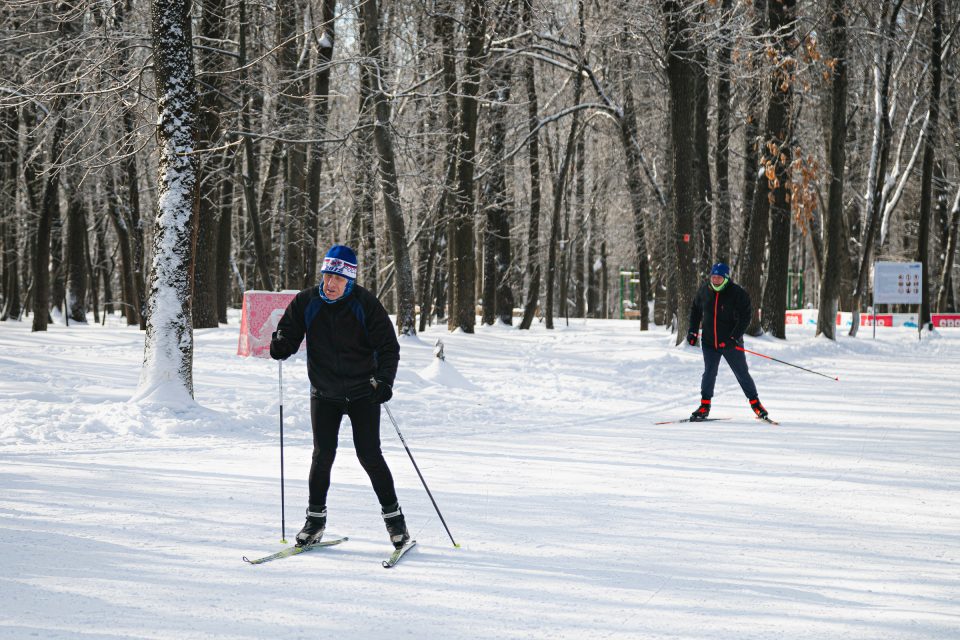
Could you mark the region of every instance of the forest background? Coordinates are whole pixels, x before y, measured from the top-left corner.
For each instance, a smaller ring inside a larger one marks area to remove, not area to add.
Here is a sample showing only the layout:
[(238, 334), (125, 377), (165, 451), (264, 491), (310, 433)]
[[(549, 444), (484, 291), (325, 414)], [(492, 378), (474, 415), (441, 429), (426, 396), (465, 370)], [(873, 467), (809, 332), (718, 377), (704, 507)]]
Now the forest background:
[(753, 299), (756, 315), (748, 332), (783, 337), (786, 308), (818, 307), (818, 332), (835, 339), (837, 310), (854, 311), (853, 334), (870, 300), (871, 266), (876, 259), (923, 263), (921, 326), (927, 326), (931, 311), (956, 310), (957, 228), (960, 215), (960, 110), (957, 95), (960, 0), (576, 0), (365, 0), (359, 3), (330, 0), (7, 0), (0, 9), (0, 319), (31, 318), (35, 332), (55, 321), (86, 322), (114, 312), (146, 330), (145, 371), (171, 369), (192, 394), (192, 329), (217, 326), (248, 290), (302, 289), (317, 283), (318, 260), (334, 241), (357, 248), (363, 285), (380, 295), (404, 335), (438, 322), (472, 334), (476, 322), (530, 325), (566, 317), (636, 317), (640, 329), (666, 324), (683, 339), (691, 297), (713, 262), (726, 261)]

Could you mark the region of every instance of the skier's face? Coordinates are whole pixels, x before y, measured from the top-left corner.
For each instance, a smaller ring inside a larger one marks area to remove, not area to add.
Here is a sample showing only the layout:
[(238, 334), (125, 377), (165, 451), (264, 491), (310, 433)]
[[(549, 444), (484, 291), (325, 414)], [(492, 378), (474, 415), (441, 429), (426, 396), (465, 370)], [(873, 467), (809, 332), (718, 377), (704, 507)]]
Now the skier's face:
[(725, 282), (725, 277), (720, 275), (711, 275), (710, 280), (711, 284), (715, 287), (720, 287)]
[(323, 273), (323, 290), (325, 295), (331, 300), (339, 299), (343, 294), (348, 281), (347, 278), (337, 274), (327, 273)]

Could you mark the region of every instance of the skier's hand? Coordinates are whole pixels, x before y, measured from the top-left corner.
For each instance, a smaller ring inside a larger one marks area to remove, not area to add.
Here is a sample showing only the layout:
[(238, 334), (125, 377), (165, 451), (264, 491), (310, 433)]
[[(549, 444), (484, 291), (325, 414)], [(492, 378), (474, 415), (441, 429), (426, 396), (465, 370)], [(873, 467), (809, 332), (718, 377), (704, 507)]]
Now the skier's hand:
[(726, 343), (722, 343), (720, 347), (725, 347), (729, 348), (734, 349), (738, 347), (743, 347), (743, 336), (732, 336), (727, 339)]
[(393, 394), (391, 385), (382, 379), (371, 378), (370, 382), (373, 389), (371, 395), (371, 401), (377, 404), (382, 404), (387, 402), (391, 399)]
[(270, 357), (276, 360), (285, 360), (295, 353), (296, 349), (282, 336), (279, 330), (272, 334), (272, 337), (270, 345)]
[(689, 331), (687, 335), (686, 339), (689, 345), (696, 346), (698, 337), (698, 332)]

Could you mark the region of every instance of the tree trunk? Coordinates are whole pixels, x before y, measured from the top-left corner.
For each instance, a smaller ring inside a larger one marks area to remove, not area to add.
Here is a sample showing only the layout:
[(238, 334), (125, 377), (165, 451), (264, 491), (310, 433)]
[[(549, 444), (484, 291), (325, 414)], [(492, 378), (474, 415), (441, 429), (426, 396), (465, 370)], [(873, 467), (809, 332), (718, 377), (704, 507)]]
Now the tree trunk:
[(307, 286), (304, 278), (305, 270), (303, 262), (305, 241), (304, 219), (307, 206), (307, 145), (303, 141), (309, 119), (305, 103), (306, 85), (300, 63), (300, 52), (303, 47), (303, 37), (301, 33), (302, 17), (299, 2), (291, 1), (277, 3), (277, 68), (279, 83), (277, 101), (277, 116), (287, 139), (293, 141), (284, 142), (284, 162), (282, 167), (283, 213), (281, 217), (284, 259), (282, 266), (283, 284), (286, 288), (298, 290)]
[(771, 104), (772, 114), (768, 112), (767, 130), (768, 156), (765, 163), (768, 180), (772, 168), (774, 176), (770, 185), (770, 212), (771, 222), (766, 285), (764, 289), (761, 322), (763, 329), (780, 339), (785, 339), (785, 318), (790, 249), (791, 193), (787, 188), (791, 178), (790, 168), (793, 158), (793, 126), (792, 121), (793, 99), (793, 75), (797, 69), (790, 52), (794, 44), (796, 21), (796, 0), (783, 0), (783, 2), (769, 2), (768, 7), (771, 32), (779, 34), (780, 51), (772, 88)]
[(121, 197), (116, 189), (115, 176), (110, 183), (107, 200), (107, 209), (117, 240), (120, 256), (120, 266), (118, 277), (120, 281), (124, 314), (126, 318), (127, 325), (140, 325), (145, 319), (141, 320), (140, 301), (137, 295), (136, 272), (134, 265), (135, 261), (133, 254), (133, 243), (129, 220), (125, 214)]
[[(526, 292), (523, 315), (519, 329), (530, 329), (538, 307), (541, 272), (539, 253), (539, 236), (541, 197), (541, 177), (539, 143), (539, 109), (536, 85), (535, 63), (532, 56), (524, 57), (524, 81), (527, 97), (527, 105), (528, 127), (531, 134), (528, 141), (528, 165), (530, 177), (530, 205), (527, 239)], [(522, 0), (522, 21), (524, 29), (530, 29), (532, 22), (532, 0)]]
[(375, 0), (368, 0), (362, 4), (361, 12), (364, 28), (363, 40), (367, 69), (371, 83), (371, 95), (375, 109), (374, 135), (379, 159), (379, 173), (388, 233), (393, 253), (397, 299), (397, 330), (400, 335), (416, 335), (415, 295), (412, 270), (402, 213), (392, 135), (390, 131), (391, 109), (385, 91), (385, 80), (382, 74), (382, 57), (379, 34), (379, 8)]
[(571, 253), (573, 257), (572, 276), (575, 303), (574, 316), (580, 318), (586, 317), (586, 276), (585, 267), (587, 238), (585, 212), (587, 207), (586, 196), (586, 147), (585, 143), (586, 131), (582, 132), (577, 138), (576, 161), (575, 203), (574, 214), (574, 236), (571, 240), (573, 244)]
[(712, 200), (709, 154), (709, 97), (708, 58), (706, 46), (697, 42), (694, 47), (694, 73), (696, 81), (695, 122), (695, 174), (698, 180), (696, 198), (695, 221), (694, 225), (696, 236), (696, 274), (701, 277), (706, 276), (712, 264), (713, 248)]
[(253, 139), (250, 134), (252, 130), (250, 111), (251, 96), (247, 84), (247, 35), (248, 23), (246, 13), (246, 0), (239, 0), (238, 8), (239, 12), (238, 59), (239, 77), (239, 84), (241, 96), (240, 123), (242, 131), (247, 133), (243, 138), (245, 169), (242, 174), (245, 207), (249, 220), (254, 243), (257, 271), (263, 287), (267, 290), (274, 290), (274, 285), (270, 266), (272, 261), (269, 243), (264, 236), (260, 213), (262, 210), (259, 204), (256, 191), (259, 183), (258, 172), (258, 160)]
[(153, 55), (158, 101), (157, 139), (159, 156), (158, 167), (158, 202), (154, 236), (154, 252), (143, 366), (136, 400), (183, 405), (193, 397), (192, 361), (193, 357), (193, 335), (191, 319), (191, 289), (196, 220), (197, 176), (195, 155), (197, 94), (195, 89), (189, 0), (154, 0), (152, 6)]
[(223, 151), (225, 172), (223, 181), (219, 190), (219, 219), (217, 245), (216, 269), (217, 273), (216, 308), (218, 323), (227, 323), (227, 309), (230, 304), (231, 296), (231, 281), (230, 264), (232, 257), (232, 220), (233, 216), (236, 163), (239, 158), (232, 149)]
[[(756, 192), (761, 181), (758, 177), (758, 162), (761, 152), (760, 134), (762, 81), (760, 71), (760, 65), (755, 58), (751, 66), (752, 78), (748, 81), (745, 102), (746, 121), (744, 125), (743, 150), (744, 159), (742, 176), (741, 217), (744, 227), (736, 254), (736, 260), (732, 266), (735, 273), (744, 273), (750, 240), (753, 234), (752, 223), (754, 219), (754, 206), (757, 201)], [(750, 10), (751, 32), (755, 39), (761, 39), (763, 31), (766, 0), (757, 0)], [(738, 280), (743, 284), (746, 278), (738, 276)], [(759, 283), (759, 273), (756, 282)]]
[(486, 9), (484, 0), (465, 0), (467, 16), (466, 21), (467, 44), (463, 75), (460, 84), (460, 145), (458, 158), (456, 207), (454, 213), (453, 245), (449, 248), (456, 257), (456, 269), (452, 274), (454, 295), (451, 319), (453, 326), (467, 333), (473, 333), (476, 319), (476, 253), (474, 233), (476, 206), (474, 192), (478, 114), (478, 99), (486, 25)]
[(66, 305), (64, 312), (71, 322), (86, 324), (87, 272), (87, 262), (85, 258), (86, 218), (82, 194), (76, 186), (80, 180), (71, 180), (67, 210), (65, 257), (64, 262), (66, 266), (65, 280), (66, 292)]
[(720, 44), (717, 52), (716, 127), (716, 143), (714, 151), (714, 160), (716, 175), (716, 208), (713, 229), (714, 247), (712, 261), (728, 263), (732, 262), (730, 239), (734, 232), (731, 226), (731, 205), (729, 183), (730, 110), (732, 39), (729, 24), (729, 16), (733, 0), (722, 0), (721, 9), (722, 31)]
[[(563, 206), (569, 168), (572, 163), (578, 131), (580, 110), (574, 112), (569, 128), (567, 141), (560, 167), (553, 186), (553, 209), (551, 223), (551, 232), (548, 251), (546, 294), (546, 329), (553, 329), (554, 296), (558, 254), (558, 245), (561, 222), (560, 215)], [(582, 95), (583, 73), (578, 69), (574, 82), (574, 97), (573, 104), (578, 104)]]
[(0, 211), (8, 212), (5, 221), (0, 223), (0, 241), (2, 245), (0, 256), (2, 260), (2, 286), (3, 304), (0, 310), (0, 321), (18, 318), (21, 308), (21, 302), (19, 282), (20, 276), (20, 264), (17, 253), (19, 221), (22, 213), (18, 204), (17, 186), (20, 167), (18, 145), (19, 119), (19, 109), (10, 107), (0, 109)]
[[(852, 303), (853, 319), (849, 335), (856, 336), (859, 328), (859, 314), (863, 299), (869, 285), (867, 281), (872, 262), (874, 243), (883, 203), (883, 196), (892, 135), (892, 126), (890, 120), (889, 95), (894, 49), (894, 37), (903, 0), (895, 0), (891, 6), (884, 3), (881, 17), (885, 38), (876, 54), (873, 71), (875, 86), (875, 113), (873, 137), (867, 182), (866, 205), (866, 228), (861, 230), (861, 256)], [(883, 17), (888, 18), (883, 24)]]
[[(198, 228), (192, 299), (192, 320), (194, 328), (216, 328), (219, 322), (217, 304), (218, 280), (218, 242), (220, 234), (221, 196), (221, 182), (226, 179), (227, 164), (223, 151), (208, 151), (222, 144), (221, 114), (225, 109), (222, 97), (225, 76), (221, 73), (230, 65), (225, 57), (216, 46), (197, 49), (200, 84), (197, 150), (203, 151), (198, 164), (199, 185)], [(225, 0), (203, 0), (199, 35), (204, 41), (221, 42), (227, 38), (227, 25), (225, 13)]]
[(825, 245), (818, 306), (817, 335), (822, 334), (831, 340), (836, 340), (836, 323), (843, 263), (846, 259), (843, 231), (844, 204), (843, 197), (846, 159), (847, 47), (846, 0), (830, 0), (831, 26), (829, 37), (829, 55), (836, 61), (832, 71), (831, 96), (831, 116), (828, 152), (830, 167), (830, 180), (828, 192), (828, 205), (825, 217), (824, 230)]
[(322, 7), (320, 38), (315, 44), (317, 56), (316, 65), (318, 70), (314, 75), (312, 122), (314, 142), (309, 145), (309, 166), (307, 182), (307, 213), (305, 225), (305, 234), (304, 261), (305, 269), (304, 280), (308, 283), (316, 282), (317, 276), (318, 251), (320, 219), (320, 186), (325, 155), (323, 144), (318, 141), (324, 139), (327, 133), (329, 114), (329, 102), (331, 67), (335, 37), (336, 0), (323, 0)]
[(62, 100), (58, 99), (50, 117), (56, 118), (51, 136), (48, 171), (44, 186), (33, 254), (34, 259), (33, 314), (32, 331), (46, 331), (49, 320), (50, 298), (50, 288), (51, 228), (55, 217), (59, 219), (59, 202), (58, 195), (61, 169), (56, 161), (62, 151), (61, 146), (66, 124), (63, 116), (58, 112), (62, 105)]
[(114, 313), (115, 306), (112, 299), (114, 295), (111, 280), (111, 269), (107, 267), (111, 261), (107, 258), (106, 245), (106, 227), (107, 223), (106, 216), (96, 216), (94, 226), (94, 232), (96, 240), (95, 264), (92, 276), (94, 282), (100, 283), (102, 296), (104, 315)]
[[(481, 188), (480, 209), (486, 212), (486, 227), (484, 233), (484, 267), (483, 271), (482, 324), (492, 325), (498, 318), (503, 324), (512, 325), (513, 295), (509, 280), (509, 273), (511, 262), (510, 229), (511, 208), (506, 182), (506, 164), (503, 159), (505, 155), (513, 66), (510, 56), (503, 55), (490, 66), (491, 96), (489, 110), (490, 125), (488, 151), (493, 163)], [(496, 37), (501, 38), (513, 35), (517, 22), (517, 13), (514, 0), (508, 0)]]
[(932, 329), (930, 314), (930, 271), (929, 250), (932, 197), (932, 182), (934, 167), (934, 159), (938, 135), (942, 73), (942, 40), (944, 17), (944, 0), (933, 0), (933, 23), (930, 44), (930, 65), (931, 83), (926, 133), (924, 139), (924, 150), (922, 166), (917, 260), (922, 264), (921, 305), (918, 323), (921, 328)]
[(697, 64), (686, 55), (693, 47), (690, 26), (684, 17), (682, 4), (673, 0), (665, 0), (664, 7), (667, 29), (667, 49), (666, 72), (669, 85), (670, 105), (670, 137), (673, 154), (672, 174), (673, 178), (673, 236), (671, 245), (677, 258), (677, 329), (676, 344), (680, 343), (687, 332), (688, 313), (696, 288), (696, 247), (693, 241), (694, 217), (698, 210), (701, 187), (695, 138), (689, 132), (696, 131), (698, 78)]

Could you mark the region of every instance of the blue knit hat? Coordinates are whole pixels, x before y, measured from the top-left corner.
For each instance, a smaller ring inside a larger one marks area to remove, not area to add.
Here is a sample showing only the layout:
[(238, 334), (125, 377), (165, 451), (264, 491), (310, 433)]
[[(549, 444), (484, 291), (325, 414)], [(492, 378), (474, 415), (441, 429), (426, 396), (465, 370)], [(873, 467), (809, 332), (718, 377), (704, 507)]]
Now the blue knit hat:
[(350, 248), (344, 245), (334, 245), (329, 249), (324, 258), (321, 273), (328, 273), (340, 275), (350, 280), (355, 280), (357, 276), (358, 261), (355, 252)]
[(717, 275), (727, 278), (731, 277), (730, 276), (730, 269), (728, 265), (722, 262), (714, 264), (712, 268), (711, 267), (710, 276)]

